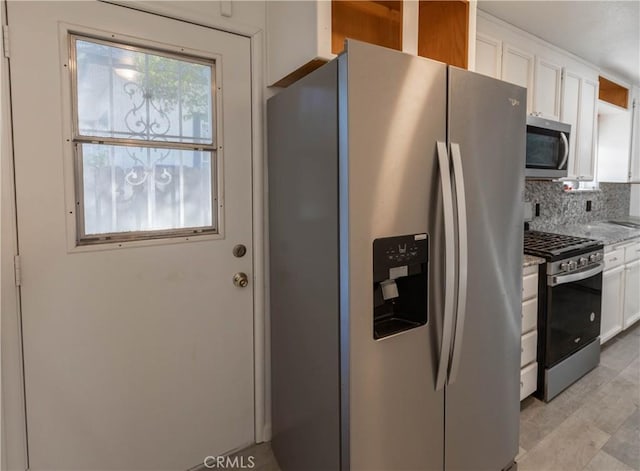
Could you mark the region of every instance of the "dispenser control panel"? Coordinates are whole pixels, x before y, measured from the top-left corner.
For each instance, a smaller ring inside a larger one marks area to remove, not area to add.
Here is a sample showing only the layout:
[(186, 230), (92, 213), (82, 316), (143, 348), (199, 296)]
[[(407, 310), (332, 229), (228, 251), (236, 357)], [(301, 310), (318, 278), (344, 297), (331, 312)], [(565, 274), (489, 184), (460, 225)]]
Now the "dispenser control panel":
[(429, 247), (427, 234), (422, 233), (376, 239), (373, 243), (373, 338), (378, 340), (419, 327), (428, 323), (428, 261)]
[(374, 281), (380, 281), (394, 277), (389, 272), (394, 268), (403, 267), (407, 267), (407, 272), (410, 265), (428, 263), (428, 239), (427, 234), (413, 234), (415, 235), (398, 236), (378, 239), (374, 240)]

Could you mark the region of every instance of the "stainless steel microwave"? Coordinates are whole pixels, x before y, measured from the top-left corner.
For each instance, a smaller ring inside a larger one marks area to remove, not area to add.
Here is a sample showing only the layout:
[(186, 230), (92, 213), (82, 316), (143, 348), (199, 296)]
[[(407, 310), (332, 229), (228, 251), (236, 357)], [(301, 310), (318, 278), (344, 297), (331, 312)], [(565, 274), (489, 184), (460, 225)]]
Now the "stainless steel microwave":
[(556, 179), (566, 177), (568, 173), (568, 162), (571, 125), (535, 116), (527, 116), (526, 164), (525, 176), (531, 178), (543, 178)]

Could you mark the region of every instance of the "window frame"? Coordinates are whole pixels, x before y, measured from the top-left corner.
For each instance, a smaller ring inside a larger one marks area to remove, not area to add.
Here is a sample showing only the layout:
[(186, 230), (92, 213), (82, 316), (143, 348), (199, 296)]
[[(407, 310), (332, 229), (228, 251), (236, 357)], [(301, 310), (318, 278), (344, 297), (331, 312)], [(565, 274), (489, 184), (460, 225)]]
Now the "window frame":
[[(91, 33), (68, 30), (65, 33), (68, 57), (68, 78), (66, 82), (68, 94), (65, 106), (70, 108), (68, 115), (70, 119), (70, 138), (66, 140), (71, 146), (73, 173), (73, 209), (68, 214), (75, 212), (73, 241), (75, 248), (116, 243), (118, 248), (132, 243), (145, 245), (145, 241), (156, 241), (160, 239), (174, 239), (189, 241), (195, 236), (199, 238), (206, 236), (217, 238), (223, 237), (223, 206), (221, 98), (221, 64), (219, 55), (205, 54), (177, 46), (150, 44), (137, 40), (133, 41), (121, 35), (111, 34), (109, 38)], [(78, 40), (204, 65), (211, 67), (211, 116), (209, 122), (211, 133), (211, 143), (164, 141), (82, 135), (79, 129), (77, 60), (77, 45)], [(82, 148), (82, 144), (91, 144), (139, 148), (180, 150), (206, 152), (210, 154), (211, 215), (211, 225), (149, 230), (127, 231), (92, 234), (87, 234), (85, 228), (84, 184), (83, 179), (84, 174)]]

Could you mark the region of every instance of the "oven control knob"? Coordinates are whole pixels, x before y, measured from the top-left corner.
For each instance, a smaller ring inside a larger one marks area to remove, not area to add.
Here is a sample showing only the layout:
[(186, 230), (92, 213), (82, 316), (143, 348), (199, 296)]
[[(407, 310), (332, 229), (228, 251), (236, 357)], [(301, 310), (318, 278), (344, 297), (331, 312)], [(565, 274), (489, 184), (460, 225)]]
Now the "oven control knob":
[(569, 272), (570, 271), (572, 271), (576, 269), (577, 267), (577, 263), (573, 260), (568, 263)]
[(592, 262), (596, 262), (597, 260), (597, 254), (591, 254), (589, 257), (589, 261)]
[(564, 262), (560, 264), (560, 271), (567, 271), (568, 269), (568, 264), (565, 262)]
[(601, 261), (603, 257), (603, 254), (601, 253), (596, 253), (595, 256), (596, 254), (596, 259), (597, 261)]
[(588, 262), (587, 258), (581, 256), (578, 262), (579, 266), (585, 266)]

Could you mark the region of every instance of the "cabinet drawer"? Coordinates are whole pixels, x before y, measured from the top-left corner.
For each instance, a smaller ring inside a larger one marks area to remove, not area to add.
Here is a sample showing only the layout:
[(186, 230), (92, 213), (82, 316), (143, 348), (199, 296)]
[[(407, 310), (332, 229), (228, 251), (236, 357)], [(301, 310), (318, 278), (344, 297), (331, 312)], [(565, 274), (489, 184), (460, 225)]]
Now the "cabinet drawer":
[(526, 333), (535, 329), (537, 325), (537, 315), (538, 301), (537, 297), (535, 297), (522, 303), (522, 334)]
[(521, 343), (521, 367), (530, 363), (536, 360), (537, 354), (537, 330), (529, 333), (522, 336)]
[(538, 277), (537, 273), (525, 276), (523, 279), (522, 292), (522, 299), (526, 300), (535, 296), (537, 296), (538, 288)]
[(528, 396), (535, 392), (537, 388), (537, 374), (538, 364), (535, 362), (525, 368), (521, 369), (520, 386), (520, 399), (521, 401)]
[(613, 268), (623, 264), (625, 257), (625, 251), (624, 247), (619, 249), (615, 250), (605, 254), (604, 259), (605, 266), (604, 269), (607, 270)]
[(625, 248), (625, 253), (624, 257), (625, 263), (628, 263), (638, 259), (640, 259), (640, 242), (639, 242)]

